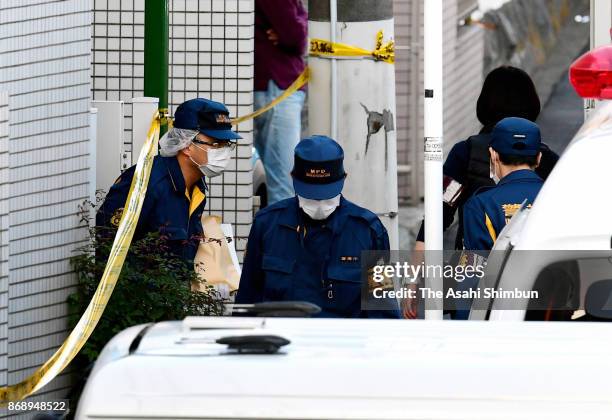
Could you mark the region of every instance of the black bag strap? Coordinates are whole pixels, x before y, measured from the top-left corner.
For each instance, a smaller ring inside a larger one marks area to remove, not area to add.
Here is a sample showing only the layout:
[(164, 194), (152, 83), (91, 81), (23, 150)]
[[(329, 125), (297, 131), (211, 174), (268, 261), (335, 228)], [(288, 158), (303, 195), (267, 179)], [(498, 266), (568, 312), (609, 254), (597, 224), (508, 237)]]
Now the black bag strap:
[(474, 191), (484, 186), (490, 186), (494, 185), (489, 175), (490, 175), (489, 146), (490, 134), (480, 134), (471, 137), (467, 140), (470, 152), (468, 167), (468, 174), (467, 178), (469, 191)]

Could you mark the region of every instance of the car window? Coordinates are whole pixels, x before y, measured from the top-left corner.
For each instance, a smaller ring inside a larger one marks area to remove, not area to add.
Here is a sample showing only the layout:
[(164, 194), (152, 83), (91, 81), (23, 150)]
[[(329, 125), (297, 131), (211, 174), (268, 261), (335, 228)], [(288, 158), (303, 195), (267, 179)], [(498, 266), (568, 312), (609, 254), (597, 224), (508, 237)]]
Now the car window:
[[(558, 262), (549, 265), (542, 270), (536, 279), (533, 290), (538, 292), (538, 299), (530, 299), (528, 309), (525, 316), (525, 320), (530, 321), (602, 321), (606, 319), (594, 319), (592, 312), (598, 312), (598, 308), (591, 306), (595, 303), (601, 306), (600, 302), (604, 303), (609, 300), (604, 297), (597, 302), (589, 301), (588, 296), (589, 289), (599, 282), (606, 281), (612, 282), (612, 261), (608, 258), (583, 258)], [(610, 288), (602, 288), (600, 283), (599, 294), (604, 293), (610, 294)]]

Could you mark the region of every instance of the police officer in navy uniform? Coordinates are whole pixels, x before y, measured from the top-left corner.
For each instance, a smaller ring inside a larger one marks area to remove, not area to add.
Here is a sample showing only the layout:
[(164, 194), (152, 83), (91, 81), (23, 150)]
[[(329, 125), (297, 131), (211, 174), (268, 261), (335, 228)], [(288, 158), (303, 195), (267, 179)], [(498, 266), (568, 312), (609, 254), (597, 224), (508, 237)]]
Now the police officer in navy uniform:
[(385, 307), (389, 310), (362, 310), (362, 250), (389, 250), (389, 241), (386, 229), (375, 214), (348, 201), (341, 194), (346, 176), (343, 165), (344, 151), (338, 143), (326, 136), (314, 136), (303, 140), (296, 146), (294, 155), (293, 184), (297, 196), (278, 202), (258, 212), (254, 220), (249, 236), (236, 303), (242, 304), (275, 301), (305, 301), (321, 306), (322, 312), (317, 316), (354, 318), (363, 317), (399, 317), (399, 309), (396, 301), (387, 301)]
[(463, 214), (464, 220), (464, 246), (466, 250), (491, 250), (499, 234), (526, 199), (527, 205), (531, 206), (543, 185), (543, 181), (533, 170), (539, 165), (541, 158), (541, 137), (539, 127), (530, 121), (520, 118), (506, 118), (499, 122), (492, 131), (489, 150), (491, 163), (490, 176), (497, 185), (492, 187), (482, 187), (465, 205)]
[[(174, 125), (160, 140), (160, 155), (155, 157), (146, 194), (134, 236), (134, 241), (140, 239), (150, 232), (159, 232), (167, 237), (171, 252), (190, 262), (194, 260), (202, 231), (201, 217), (206, 201), (207, 188), (204, 176), (212, 177), (220, 175), (227, 165), (235, 148), (235, 142), (240, 136), (232, 130), (228, 111), (224, 104), (201, 98), (187, 101), (179, 106), (175, 113)], [(136, 167), (132, 166), (121, 175), (110, 189), (96, 217), (96, 225), (118, 227)]]

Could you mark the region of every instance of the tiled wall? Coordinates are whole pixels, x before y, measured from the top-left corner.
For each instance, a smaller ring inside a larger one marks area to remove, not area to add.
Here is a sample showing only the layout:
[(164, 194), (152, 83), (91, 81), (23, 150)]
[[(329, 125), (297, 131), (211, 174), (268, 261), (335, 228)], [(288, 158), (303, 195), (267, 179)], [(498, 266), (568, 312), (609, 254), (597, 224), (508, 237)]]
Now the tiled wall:
[[(0, 329), (7, 328), (6, 341), (0, 343), (0, 358), (8, 356), (1, 382), (16, 383), (32, 373), (60, 346), (67, 334), (67, 296), (72, 292), (75, 281), (69, 262), (74, 250), (85, 243), (87, 232), (79, 223), (78, 204), (88, 197), (88, 154), (89, 142), (88, 113), (90, 97), (91, 2), (82, 0), (51, 1), (35, 0), (1, 0), (0, 5), (0, 92), (8, 92), (8, 97), (0, 97), (0, 203), (2, 265), (0, 272), (0, 307), (6, 304), (6, 285), (8, 273), (8, 319), (0, 315)], [(69, 375), (63, 374), (42, 390), (36, 398), (44, 400), (63, 398), (70, 385)], [(8, 139), (5, 135), (8, 115)], [(31, 413), (21, 418), (31, 418)]]
[(9, 162), (8, 155), (8, 94), (5, 92), (0, 92), (0, 386), (7, 386), (8, 362), (8, 341), (7, 337), (8, 325), (8, 254), (9, 250), (8, 223), (9, 219), (8, 208), (8, 166)]

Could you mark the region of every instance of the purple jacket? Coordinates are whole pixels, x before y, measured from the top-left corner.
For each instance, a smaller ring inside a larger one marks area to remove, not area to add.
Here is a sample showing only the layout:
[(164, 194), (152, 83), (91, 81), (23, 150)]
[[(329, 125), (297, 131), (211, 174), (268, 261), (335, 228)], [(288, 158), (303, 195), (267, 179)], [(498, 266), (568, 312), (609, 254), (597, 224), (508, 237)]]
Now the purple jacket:
[[(270, 80), (274, 81), (281, 89), (286, 89), (299, 75), (305, 68), (303, 57), (307, 43), (308, 31), (308, 20), (307, 13), (300, 0), (255, 0), (255, 76), (254, 87), (256, 91), (265, 91)], [(279, 40), (278, 45), (273, 45), (266, 33), (267, 29), (272, 29), (278, 34)]]

